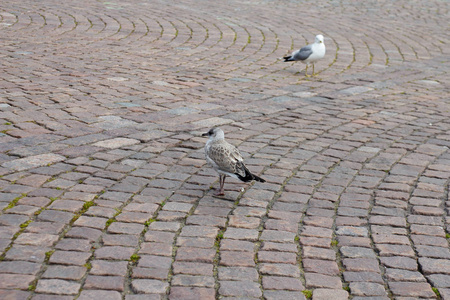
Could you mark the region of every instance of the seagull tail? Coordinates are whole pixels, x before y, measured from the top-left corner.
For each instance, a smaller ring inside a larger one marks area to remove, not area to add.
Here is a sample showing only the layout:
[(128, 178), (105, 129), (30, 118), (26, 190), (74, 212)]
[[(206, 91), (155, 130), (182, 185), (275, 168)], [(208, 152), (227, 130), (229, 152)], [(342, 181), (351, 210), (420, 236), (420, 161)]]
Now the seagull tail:
[(284, 62), (293, 61), (293, 60), (292, 56), (285, 56), (284, 58), (283, 56)]
[(240, 174), (236, 173), (237, 177), (242, 181), (247, 182), (254, 180), (261, 182), (265, 182), (265, 180), (260, 177), (253, 174), (243, 165), (242, 166), (245, 172), (245, 176), (241, 176)]
[(253, 174), (252, 174), (254, 178), (254, 180), (258, 181), (263, 183), (266, 182), (264, 179)]

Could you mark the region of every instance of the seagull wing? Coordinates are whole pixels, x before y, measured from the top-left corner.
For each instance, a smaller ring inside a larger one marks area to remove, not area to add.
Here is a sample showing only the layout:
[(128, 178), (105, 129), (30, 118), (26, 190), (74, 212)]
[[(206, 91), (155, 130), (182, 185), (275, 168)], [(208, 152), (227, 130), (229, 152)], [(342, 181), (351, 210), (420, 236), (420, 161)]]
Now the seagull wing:
[(241, 181), (248, 182), (254, 180), (261, 182), (265, 182), (265, 180), (260, 177), (253, 174), (247, 169), (243, 162), (243, 158), (238, 149), (232, 145), (227, 142), (222, 140), (222, 141), (216, 143), (212, 143), (208, 148), (207, 153), (207, 159), (214, 167), (219, 173), (223, 173), (241, 180)]
[(218, 143), (214, 143), (209, 147), (208, 154), (209, 158), (216, 164), (219, 170), (227, 173), (244, 175), (245, 171), (242, 163), (243, 159), (238, 149), (232, 145), (225, 141)]
[(301, 61), (305, 60), (313, 53), (312, 46), (313, 45), (309, 45), (304, 47), (303, 47), (299, 50), (295, 52), (292, 56), (293, 56), (293, 60), (301, 60)]

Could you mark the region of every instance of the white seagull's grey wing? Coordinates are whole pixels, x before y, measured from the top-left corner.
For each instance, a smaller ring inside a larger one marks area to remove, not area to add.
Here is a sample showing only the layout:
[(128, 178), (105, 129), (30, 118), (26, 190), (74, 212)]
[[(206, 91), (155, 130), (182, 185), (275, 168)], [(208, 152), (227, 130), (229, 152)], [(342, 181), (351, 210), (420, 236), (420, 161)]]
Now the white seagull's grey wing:
[(302, 61), (307, 59), (313, 52), (312, 47), (312, 45), (308, 45), (304, 47), (303, 47), (299, 50), (295, 52), (292, 56), (293, 60), (298, 61), (298, 60)]
[(243, 158), (238, 149), (224, 140), (220, 140), (222, 141), (214, 142), (207, 146), (206, 154), (207, 160), (219, 174), (223, 174), (234, 177), (242, 181), (247, 182), (254, 180), (261, 182), (266, 182), (263, 178), (253, 174), (247, 169), (243, 162)]
[(243, 159), (238, 149), (232, 145), (224, 141), (223, 142), (215, 143), (211, 144), (208, 150), (207, 156), (217, 165), (218, 170), (232, 174), (238, 174), (244, 177), (245, 173), (245, 170), (242, 163)]
[(303, 61), (309, 58), (313, 53), (312, 45), (308, 45), (304, 47), (303, 47), (300, 49), (293, 52), (292, 53), (291, 55), (283, 57), (286, 60), (283, 62), (298, 61)]

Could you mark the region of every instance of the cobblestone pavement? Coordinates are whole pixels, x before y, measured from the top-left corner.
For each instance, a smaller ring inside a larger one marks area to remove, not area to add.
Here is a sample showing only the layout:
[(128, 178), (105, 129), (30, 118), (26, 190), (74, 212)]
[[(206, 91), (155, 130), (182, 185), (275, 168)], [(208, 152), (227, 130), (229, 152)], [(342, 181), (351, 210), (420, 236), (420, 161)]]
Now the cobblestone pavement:
[[(315, 299), (450, 299), (450, 214), (449, 183), (450, 166), (449, 33), (449, 2), (436, 0), (360, 1), (192, 1), (110, 1), (2, 0), (0, 4), (0, 249), (0, 299), (182, 299)], [(268, 182), (244, 184), (228, 178), (224, 198), (213, 197), (211, 186), (218, 186), (218, 176), (205, 162), (203, 148), (206, 139), (199, 134), (219, 124), (228, 140), (239, 147), (249, 168)], [(303, 63), (283, 63), (280, 57), (312, 41), (317, 33), (325, 35), (326, 57), (315, 65), (319, 76), (305, 79)]]

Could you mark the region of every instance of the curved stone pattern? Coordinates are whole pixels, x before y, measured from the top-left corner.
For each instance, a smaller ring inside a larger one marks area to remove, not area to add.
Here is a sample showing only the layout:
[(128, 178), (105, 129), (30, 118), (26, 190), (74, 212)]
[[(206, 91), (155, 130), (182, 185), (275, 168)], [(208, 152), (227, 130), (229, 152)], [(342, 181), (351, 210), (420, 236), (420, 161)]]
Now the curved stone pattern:
[[(133, 1), (57, 1), (3, 0), (0, 4), (0, 259), (0, 299), (13, 299), (263, 299), (399, 299), (450, 299), (449, 211), (450, 133), (448, 1), (286, 1)], [(228, 140), (239, 147), (249, 168), (268, 182), (245, 184), (227, 179), (225, 198), (214, 198), (209, 186), (218, 184), (215, 172), (205, 164), (201, 133), (220, 124)], [(303, 63), (283, 63), (280, 57), (313, 41), (315, 34), (324, 34), (327, 54), (315, 67), (318, 77), (305, 78)]]

